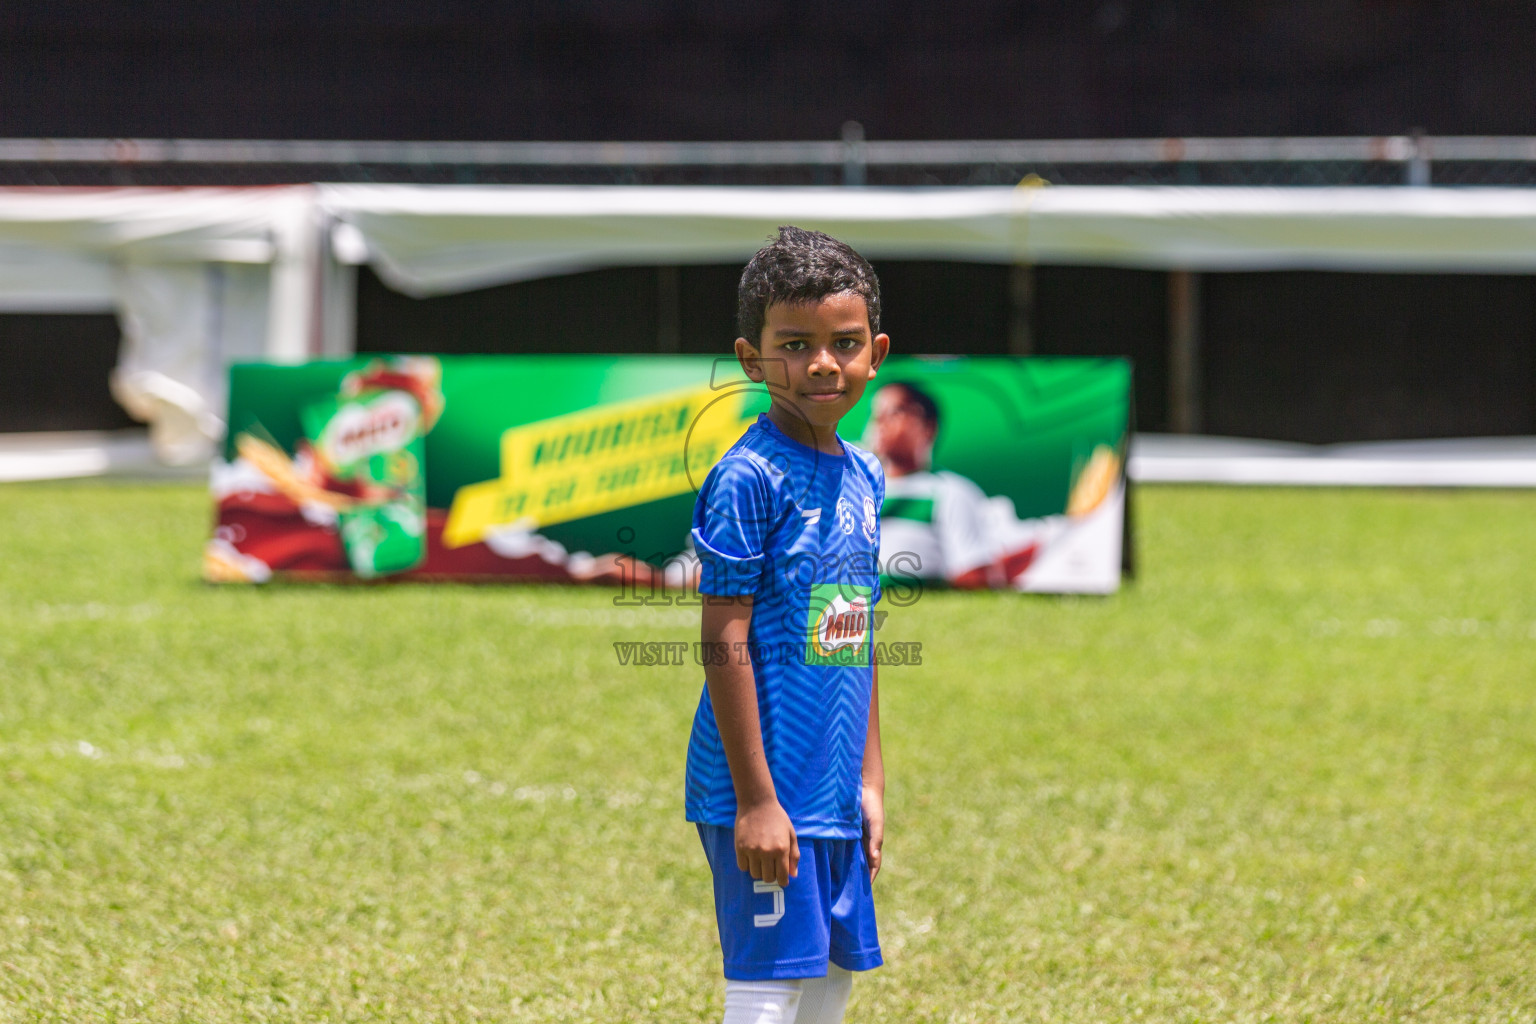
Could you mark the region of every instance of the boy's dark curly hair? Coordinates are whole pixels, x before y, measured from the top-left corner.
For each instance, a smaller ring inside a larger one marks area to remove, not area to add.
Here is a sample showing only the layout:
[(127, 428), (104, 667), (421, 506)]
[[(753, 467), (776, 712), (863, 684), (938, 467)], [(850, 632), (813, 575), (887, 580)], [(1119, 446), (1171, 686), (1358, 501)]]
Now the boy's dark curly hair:
[(790, 226), (781, 226), (777, 238), (756, 253), (743, 270), (738, 289), (737, 327), (740, 336), (757, 346), (760, 342), (768, 307), (775, 303), (815, 303), (829, 295), (846, 292), (857, 294), (865, 300), (871, 334), (879, 334), (881, 310), (878, 278), (870, 264), (851, 247), (823, 233)]

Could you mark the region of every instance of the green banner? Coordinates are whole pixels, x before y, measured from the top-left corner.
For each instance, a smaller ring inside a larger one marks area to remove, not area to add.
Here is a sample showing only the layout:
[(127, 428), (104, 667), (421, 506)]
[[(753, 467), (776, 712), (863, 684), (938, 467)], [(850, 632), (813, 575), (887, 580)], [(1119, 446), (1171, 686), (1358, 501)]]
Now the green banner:
[[(667, 579), (686, 586), (691, 558), (689, 531), (695, 495), (709, 469), (769, 405), (769, 395), (728, 357), (578, 355), (363, 358), (296, 365), (240, 364), (231, 369), (229, 436), (211, 477), (219, 517), (204, 558), (205, 576), (220, 581), (375, 578), (564, 580)], [(1102, 592), (1117, 585), (1131, 368), (1124, 360), (897, 357), (889, 360), (840, 429), (846, 439), (874, 450), (887, 466), (888, 495), (881, 528), (900, 543), (881, 545), (888, 572), (954, 585)]]

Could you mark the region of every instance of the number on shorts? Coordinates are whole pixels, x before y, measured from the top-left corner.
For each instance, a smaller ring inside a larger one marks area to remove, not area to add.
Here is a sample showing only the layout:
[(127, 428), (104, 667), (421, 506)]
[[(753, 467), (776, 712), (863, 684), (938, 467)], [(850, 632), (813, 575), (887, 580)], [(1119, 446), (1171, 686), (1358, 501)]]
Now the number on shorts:
[(773, 909), (771, 913), (753, 915), (754, 928), (766, 928), (775, 926), (785, 914), (785, 900), (783, 888), (775, 883), (759, 881), (754, 881), (754, 893), (759, 894), (773, 893)]

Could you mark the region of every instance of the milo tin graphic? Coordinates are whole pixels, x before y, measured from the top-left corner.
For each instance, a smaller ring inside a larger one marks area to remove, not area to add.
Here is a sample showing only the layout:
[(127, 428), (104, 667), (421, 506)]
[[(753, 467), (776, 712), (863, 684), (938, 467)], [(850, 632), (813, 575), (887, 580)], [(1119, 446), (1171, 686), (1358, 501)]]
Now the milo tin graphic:
[(340, 397), (308, 407), (303, 413), (304, 428), (325, 475), (354, 494), (355, 500), (339, 509), (337, 526), (350, 566), (360, 577), (371, 578), (415, 568), (424, 560), (426, 523), (423, 411), (418, 397), (405, 390), (387, 389)]

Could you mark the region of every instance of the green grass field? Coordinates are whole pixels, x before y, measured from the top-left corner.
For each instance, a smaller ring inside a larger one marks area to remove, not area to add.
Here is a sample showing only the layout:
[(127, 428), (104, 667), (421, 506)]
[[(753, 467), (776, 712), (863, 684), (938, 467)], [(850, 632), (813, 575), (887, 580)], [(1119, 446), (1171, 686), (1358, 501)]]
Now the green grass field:
[[(697, 668), (619, 668), (612, 640), (694, 638), (695, 611), (614, 609), (605, 590), (428, 586), (211, 588), (195, 580), (209, 506), (195, 486), (86, 483), (0, 487), (0, 1019), (11, 1021), (714, 1021), (723, 1005), (707, 878), (696, 837), (681, 816), (681, 761), (701, 679)], [(1155, 489), (1137, 495), (1142, 577), (1112, 600), (933, 594), (891, 616), (885, 637), (923, 642), (924, 665), (886, 671), (882, 682), (891, 830), (877, 896), (888, 966), (856, 981), (849, 1021), (1533, 1021), (1536, 1001), (1536, 494)]]

